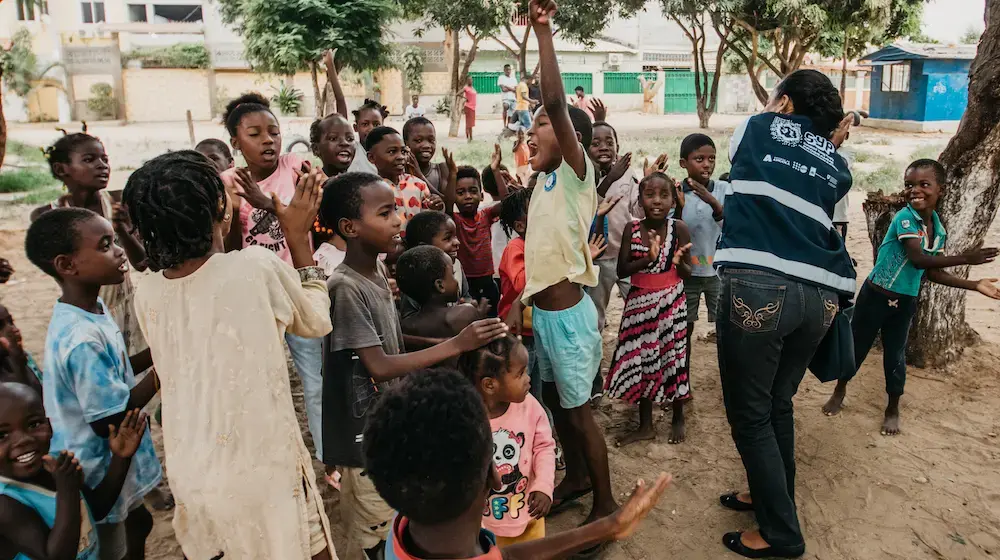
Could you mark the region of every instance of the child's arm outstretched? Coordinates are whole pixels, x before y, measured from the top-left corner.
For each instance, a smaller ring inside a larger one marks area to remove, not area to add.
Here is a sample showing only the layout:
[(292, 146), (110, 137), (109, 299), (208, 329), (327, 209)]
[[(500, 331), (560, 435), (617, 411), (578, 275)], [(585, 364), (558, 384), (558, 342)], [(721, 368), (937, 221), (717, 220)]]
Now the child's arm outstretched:
[(447, 181), (442, 190), (445, 205), (444, 212), (450, 216), (453, 214), (454, 207), (457, 197), (456, 193), (457, 183), (457, 166), (454, 160), (453, 154), (443, 147), (442, 152), (448, 172)]
[(924, 252), (921, 246), (921, 240), (917, 237), (906, 237), (901, 240), (907, 255), (907, 259), (918, 269), (938, 269), (964, 265), (977, 265), (992, 262), (1000, 253), (997, 248), (984, 248), (980, 245), (964, 253), (952, 256), (936, 255), (929, 255)]
[(336, 106), (336, 112), (349, 119), (349, 114), (345, 97), (339, 77), (339, 73), (335, 65), (335, 56), (338, 49), (331, 49), (326, 51), (324, 58), (326, 69), (327, 78), (332, 87)]
[(110, 511), (119, 497), (130, 467), (131, 460), (138, 448), (145, 433), (147, 424), (147, 415), (137, 408), (127, 412), (124, 419), (116, 430), (113, 424), (109, 424), (109, 443), (112, 453), (112, 457), (107, 471), (102, 481), (93, 489), (82, 486), (83, 493), (95, 519), (103, 519)]
[(587, 155), (581, 145), (569, 115), (567, 99), (554, 45), (551, 21), (557, 10), (557, 6), (554, 0), (531, 0), (529, 7), (529, 15), (538, 41), (542, 103), (558, 142), (563, 160), (571, 166), (579, 179), (585, 179), (587, 171)]
[(12, 545), (14, 550), (36, 560), (75, 560), (80, 538), (81, 522), (80, 492), (83, 485), (82, 469), (72, 453), (63, 451), (56, 458), (48, 455), (43, 458), (43, 467), (55, 478), (56, 490), (56, 511), (54, 523), (51, 530), (35, 510), (10, 497), (0, 497), (0, 535)]
[(942, 269), (928, 269), (926, 273), (928, 280), (943, 285), (973, 291), (977, 291), (982, 294), (993, 299), (1000, 300), (1000, 290), (997, 286), (998, 279), (994, 278), (981, 279), (977, 281), (973, 280), (962, 279), (947, 272)]
[(508, 327), (497, 318), (476, 321), (462, 330), (460, 334), (432, 347), (415, 352), (387, 356), (381, 346), (354, 349), (360, 360), (375, 382), (386, 382), (416, 370), (426, 368), (455, 357), (467, 351), (471, 351), (505, 335)]

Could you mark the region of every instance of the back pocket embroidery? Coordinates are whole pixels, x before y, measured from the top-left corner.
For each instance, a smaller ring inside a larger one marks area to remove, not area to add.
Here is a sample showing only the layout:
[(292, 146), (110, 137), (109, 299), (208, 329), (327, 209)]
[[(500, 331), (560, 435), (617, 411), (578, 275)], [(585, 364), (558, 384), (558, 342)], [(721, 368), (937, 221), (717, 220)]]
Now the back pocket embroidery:
[(777, 329), (783, 303), (785, 286), (762, 285), (734, 279), (731, 285), (731, 296), (730, 321), (749, 333), (760, 333), (773, 331)]

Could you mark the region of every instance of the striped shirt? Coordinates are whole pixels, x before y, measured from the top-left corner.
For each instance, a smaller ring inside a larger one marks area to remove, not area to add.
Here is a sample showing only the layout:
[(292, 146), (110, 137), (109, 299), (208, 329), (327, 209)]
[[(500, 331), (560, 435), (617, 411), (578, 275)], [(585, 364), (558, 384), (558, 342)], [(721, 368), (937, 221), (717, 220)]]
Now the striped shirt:
[(457, 227), (457, 233), (460, 243), (458, 254), (458, 258), (462, 265), (468, 278), (475, 278), (492, 277), (495, 269), (493, 259), (491, 226), (498, 220), (500, 204), (495, 203), (479, 209), (474, 216), (470, 217), (463, 216), (460, 212), (453, 212), (453, 218)]
[(722, 235), (714, 262), (716, 268), (734, 267), (760, 269), (849, 295), (854, 295), (856, 274), (842, 239), (833, 227), (832, 216), (835, 205), (851, 188), (852, 178), (844, 159), (829, 140), (813, 133), (811, 120), (803, 116), (766, 113), (748, 118), (735, 132), (730, 147), (732, 189), (726, 200)]

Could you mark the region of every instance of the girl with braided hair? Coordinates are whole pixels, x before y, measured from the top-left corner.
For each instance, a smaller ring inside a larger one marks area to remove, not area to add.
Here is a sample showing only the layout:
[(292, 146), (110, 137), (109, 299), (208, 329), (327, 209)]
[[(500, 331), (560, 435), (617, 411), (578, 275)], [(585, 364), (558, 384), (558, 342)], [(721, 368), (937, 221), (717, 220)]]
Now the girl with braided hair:
[(226, 190), (213, 164), (201, 154), (190, 150), (165, 154), (148, 162), (130, 177), (122, 198), (146, 248), (152, 273), (140, 285), (135, 302), (139, 322), (150, 344), (162, 386), (164, 450), (178, 507), (172, 524), (187, 558), (329, 560), (336, 557), (309, 453), (297, 424), (282, 341), (287, 332), (315, 340), (331, 332), (326, 276), (314, 263), (308, 236), (320, 204), (322, 177), (318, 169), (302, 174), (287, 205), (276, 199), (273, 210), (289, 249), (291, 266), (269, 250), (257, 246), (226, 253), (223, 240), (236, 219)]
[[(311, 164), (294, 153), (281, 154), (282, 143), (281, 128), (266, 99), (258, 93), (247, 93), (230, 102), (222, 118), (230, 135), (233, 148), (243, 154), (247, 167), (229, 169), (221, 174), (232, 204), (233, 225), (226, 239), (226, 249), (234, 250), (258, 245), (270, 250), (287, 263), (292, 264), (290, 245), (280, 224), (275, 209), (282, 204), (287, 205), (294, 195), (296, 182), (299, 176), (309, 172)], [(288, 332), (286, 339), (296, 369), (302, 381), (309, 427), (317, 452), (317, 458), (322, 458), (322, 339), (305, 339)]]

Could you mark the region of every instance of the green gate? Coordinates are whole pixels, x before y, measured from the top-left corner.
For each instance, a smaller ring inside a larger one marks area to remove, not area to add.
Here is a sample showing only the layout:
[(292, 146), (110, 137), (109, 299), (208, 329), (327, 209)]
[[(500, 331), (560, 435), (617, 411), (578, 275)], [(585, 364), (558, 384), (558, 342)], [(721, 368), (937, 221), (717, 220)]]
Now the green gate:
[[(687, 70), (671, 70), (663, 72), (665, 76), (664, 93), (664, 113), (695, 113), (697, 109), (695, 86), (695, 73)], [(712, 74), (709, 74), (709, 83), (712, 79)]]
[(575, 88), (579, 86), (583, 87), (585, 95), (591, 95), (592, 91), (593, 73), (562, 73), (562, 79), (565, 91), (570, 96), (574, 95)]
[[(638, 80), (639, 72), (604, 72), (604, 94), (642, 94), (642, 86)], [(651, 71), (644, 74), (648, 80), (655, 80), (657, 75)]]
[(469, 75), (472, 78), (473, 86), (479, 94), (497, 94), (501, 92), (497, 83), (498, 77), (502, 75), (502, 72), (470, 72)]

